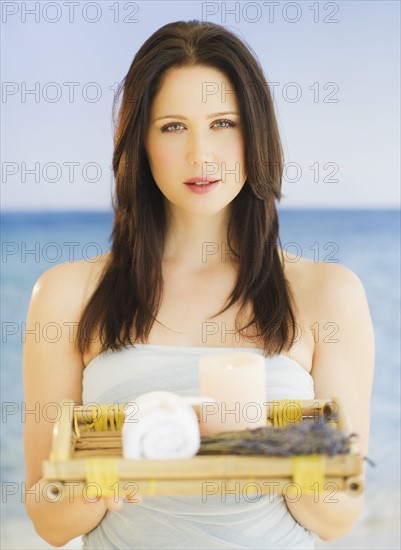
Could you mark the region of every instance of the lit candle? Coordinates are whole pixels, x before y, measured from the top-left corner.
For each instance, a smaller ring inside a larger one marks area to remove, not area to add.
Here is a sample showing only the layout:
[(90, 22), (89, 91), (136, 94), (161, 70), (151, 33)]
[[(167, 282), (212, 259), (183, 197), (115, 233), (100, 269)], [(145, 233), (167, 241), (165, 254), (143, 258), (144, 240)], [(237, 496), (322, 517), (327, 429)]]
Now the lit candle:
[(209, 396), (215, 401), (202, 404), (200, 418), (200, 431), (202, 435), (211, 435), (221, 432), (254, 429), (266, 426), (266, 382), (265, 359), (262, 355), (250, 352), (232, 352), (202, 356), (199, 362), (199, 383), (200, 395)]

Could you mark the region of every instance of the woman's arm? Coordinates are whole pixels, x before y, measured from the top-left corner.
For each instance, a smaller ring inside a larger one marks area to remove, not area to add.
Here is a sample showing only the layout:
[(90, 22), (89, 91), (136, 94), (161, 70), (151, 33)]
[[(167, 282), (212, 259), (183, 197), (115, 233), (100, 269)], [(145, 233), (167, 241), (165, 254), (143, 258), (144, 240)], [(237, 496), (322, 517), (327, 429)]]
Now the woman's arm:
[[(308, 325), (314, 330), (315, 344), (312, 372), (315, 386), (315, 398), (337, 397), (349, 414), (352, 430), (358, 434), (357, 446), (363, 456), (367, 456), (369, 443), (370, 405), (374, 365), (374, 337), (370, 315), (364, 289), (358, 277), (351, 270), (338, 265), (320, 263), (308, 267), (314, 275), (309, 278), (312, 283), (308, 298), (311, 305)], [(302, 495), (299, 501), (290, 503), (287, 499), (287, 506), (297, 521), (326, 541), (341, 537), (350, 531), (362, 510), (364, 502), (364, 495), (353, 497), (339, 491), (324, 502), (325, 493), (320, 493), (317, 498), (312, 494)]]
[(89, 279), (91, 263), (85, 262), (75, 262), (68, 264), (62, 264), (47, 271), (38, 280), (33, 290), (27, 320), (23, 359), (24, 381), (24, 400), (27, 411), (39, 411), (35, 414), (27, 414), (24, 424), (24, 437), (26, 472), (26, 509), (39, 535), (53, 546), (62, 546), (72, 539), (93, 529), (101, 520), (107, 510), (118, 509), (120, 504), (109, 499), (101, 499), (91, 504), (80, 497), (71, 500), (67, 497), (57, 502), (49, 502), (46, 496), (46, 483), (41, 477), (41, 462), (49, 457), (55, 412), (53, 408), (45, 405), (69, 399), (81, 404), (83, 362), (73, 345), (74, 335), (86, 291), (85, 286)]

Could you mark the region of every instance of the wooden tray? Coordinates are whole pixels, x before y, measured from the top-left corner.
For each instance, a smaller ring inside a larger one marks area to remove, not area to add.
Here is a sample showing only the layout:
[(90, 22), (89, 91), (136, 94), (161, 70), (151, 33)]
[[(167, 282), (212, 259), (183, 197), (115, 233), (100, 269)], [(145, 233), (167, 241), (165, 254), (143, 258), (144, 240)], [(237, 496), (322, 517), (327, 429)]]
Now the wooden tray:
[[(197, 495), (236, 494), (245, 496), (270, 494), (324, 493), (327, 498), (339, 491), (345, 491), (352, 495), (360, 494), (364, 489), (362, 466), (363, 459), (352, 443), (350, 453), (333, 456), (315, 455), (283, 457), (267, 456), (205, 455), (179, 460), (127, 460), (122, 457), (121, 424), (124, 418), (124, 405), (103, 405), (97, 408), (78, 406), (66, 399), (60, 406), (61, 414), (54, 426), (50, 458), (42, 463), (43, 477), (47, 482), (49, 498), (57, 499), (62, 494), (83, 494), (90, 498), (98, 496), (112, 496)], [(302, 410), (302, 415), (290, 421), (313, 422), (322, 414), (326, 423), (348, 435), (351, 431), (346, 411), (336, 398), (325, 400), (279, 401), (269, 402), (267, 408), (267, 425), (273, 427), (281, 423), (277, 418), (277, 409)], [(194, 406), (195, 411), (200, 418), (200, 406)]]

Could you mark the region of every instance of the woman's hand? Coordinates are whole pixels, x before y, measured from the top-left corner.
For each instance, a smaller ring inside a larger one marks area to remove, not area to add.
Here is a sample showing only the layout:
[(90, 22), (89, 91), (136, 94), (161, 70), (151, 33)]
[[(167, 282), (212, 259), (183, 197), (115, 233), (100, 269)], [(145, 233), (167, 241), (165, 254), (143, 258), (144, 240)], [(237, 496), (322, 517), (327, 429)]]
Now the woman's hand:
[(115, 509), (119, 510), (120, 509), (125, 505), (136, 504), (141, 504), (143, 501), (143, 497), (128, 497), (124, 498), (120, 498), (117, 503), (109, 503), (109, 506), (111, 506), (110, 511), (114, 511)]
[[(143, 497), (134, 496), (130, 497), (117, 497), (111, 496), (113, 497), (105, 497), (102, 499), (100, 496), (98, 500), (103, 500), (105, 507), (105, 510), (109, 512), (115, 512), (121, 510), (124, 506), (132, 504), (141, 504), (143, 500)], [(88, 502), (86, 498), (86, 502), (91, 505), (91, 502)]]

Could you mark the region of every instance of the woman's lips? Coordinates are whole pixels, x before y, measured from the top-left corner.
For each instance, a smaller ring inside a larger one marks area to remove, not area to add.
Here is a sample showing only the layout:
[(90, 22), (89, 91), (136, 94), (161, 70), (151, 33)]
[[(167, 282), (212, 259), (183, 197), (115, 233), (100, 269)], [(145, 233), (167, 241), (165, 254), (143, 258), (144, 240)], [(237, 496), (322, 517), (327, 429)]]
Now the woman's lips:
[(210, 176), (206, 176), (202, 177), (193, 177), (189, 179), (185, 182), (184, 183), (188, 184), (195, 183), (199, 183), (204, 182), (213, 183), (219, 180)]
[[(217, 186), (220, 182), (220, 180), (216, 180), (211, 182), (210, 183), (197, 185), (196, 183), (189, 183), (185, 182), (186, 187), (196, 194), (204, 194), (209, 192), (216, 188)], [(201, 181), (205, 181), (203, 180), (198, 180)]]

